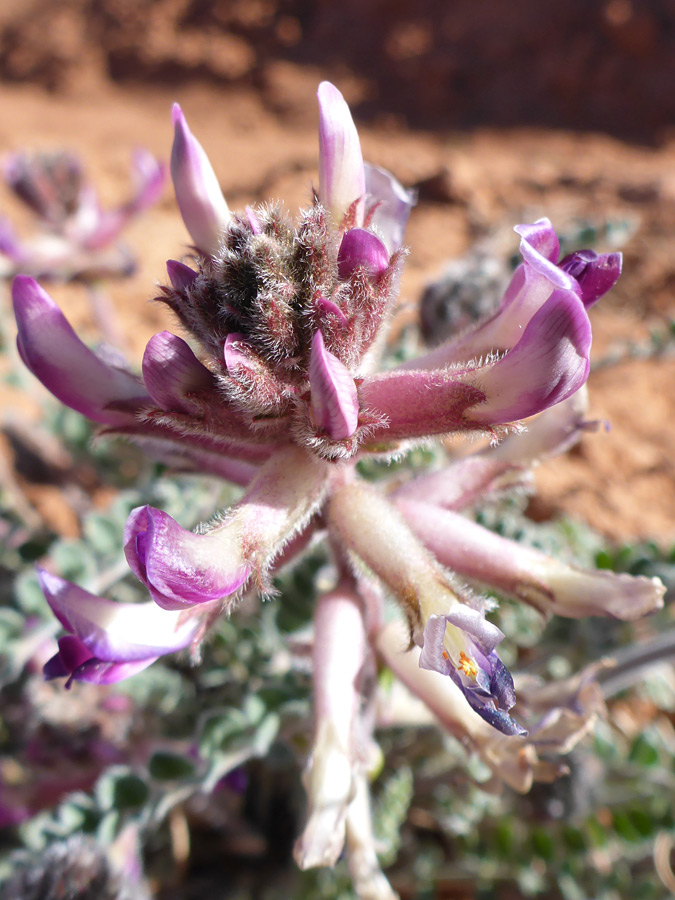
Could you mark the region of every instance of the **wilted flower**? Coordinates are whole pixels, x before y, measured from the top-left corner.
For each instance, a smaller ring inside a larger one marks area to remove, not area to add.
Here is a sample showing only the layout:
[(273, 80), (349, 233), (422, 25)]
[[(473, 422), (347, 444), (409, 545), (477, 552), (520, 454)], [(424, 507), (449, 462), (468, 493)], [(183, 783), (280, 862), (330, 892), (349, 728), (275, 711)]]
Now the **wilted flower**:
[(78, 278), (91, 281), (104, 276), (121, 276), (133, 274), (136, 264), (132, 253), (119, 239), (122, 232), (132, 218), (151, 206), (159, 199), (166, 179), (166, 168), (147, 151), (138, 149), (133, 157), (132, 170), (133, 194), (127, 202), (116, 208), (103, 210), (94, 186), (87, 181), (79, 157), (66, 151), (38, 153), (16, 152), (6, 159), (3, 172), (6, 184), (37, 218), (43, 233), (25, 240), (17, 238), (8, 219), (0, 219), (0, 275), (7, 277), (19, 272), (43, 278), (68, 280)]
[[(149, 342), (143, 358), (142, 379), (82, 344), (54, 303), (30, 277), (18, 276), (13, 290), (21, 356), (34, 374), (62, 401), (102, 425), (105, 434), (126, 435), (163, 460), (233, 480), (246, 488), (240, 501), (212, 524), (189, 533), (163, 511), (146, 506), (131, 512), (124, 537), (127, 562), (165, 616), (162, 642), (149, 640), (142, 606), (125, 609), (134, 643), (119, 645), (110, 634), (119, 613), (105, 602), (58, 582), (65, 602), (57, 614), (78, 643), (63, 649), (47, 673), (80, 677), (105, 664), (114, 678), (200, 636), (214, 608), (231, 610), (247, 584), (268, 592), (271, 565), (300, 553), (313, 533), (324, 528), (338, 571), (339, 587), (320, 601), (317, 618), (315, 743), (308, 772), (309, 822), (295, 852), (302, 866), (333, 863), (346, 837), (349, 862), (363, 893), (366, 876), (380, 897), (389, 894), (374, 853), (365, 781), (372, 726), (374, 646), (383, 615), (373, 575), (406, 612), (411, 643), (420, 647), (420, 665), (441, 673), (474, 719), (490, 734), (521, 735), (524, 729), (509, 713), (515, 702), (514, 683), (495, 651), (503, 633), (485, 618), (486, 604), (444, 568), (446, 548), (442, 536), (423, 528), (425, 514), (435, 515), (442, 532), (444, 509), (463, 509), (502, 479), (575, 440), (584, 426), (577, 416), (570, 427), (553, 415), (535, 426), (534, 438), (520, 433), (520, 421), (564, 402), (582, 388), (588, 376), (591, 329), (586, 309), (619, 277), (620, 256), (578, 254), (558, 264), (558, 240), (548, 219), (519, 227), (523, 259), (495, 315), (424, 356), (389, 370), (376, 371), (403, 261), (402, 235), (414, 198), (388, 172), (364, 165), (354, 122), (340, 93), (326, 82), (319, 87), (319, 182), (312, 206), (294, 224), (278, 205), (261, 205), (238, 214), (229, 210), (207, 156), (176, 105), (171, 170), (179, 207), (194, 244), (188, 263), (171, 260), (161, 297), (193, 339), (199, 355), (181, 338), (164, 331)], [(512, 442), (480, 454), (467, 488), (447, 488), (463, 465), (417, 480), (390, 497), (360, 476), (355, 464), (369, 457), (390, 460), (416, 443), (459, 433), (478, 433)], [(543, 562), (527, 587), (552, 598), (551, 609), (586, 610), (573, 596), (578, 581)], [(640, 612), (658, 607), (661, 586), (639, 582)], [(512, 577), (502, 559), (488, 560), (485, 581), (501, 585)], [(458, 556), (457, 569), (479, 578), (466, 553)], [(592, 584), (597, 592), (629, 589), (612, 580)], [(623, 598), (614, 605), (595, 600), (594, 611), (624, 610)], [(434, 500), (432, 482), (446, 485)], [(53, 607), (54, 588), (44, 582)]]

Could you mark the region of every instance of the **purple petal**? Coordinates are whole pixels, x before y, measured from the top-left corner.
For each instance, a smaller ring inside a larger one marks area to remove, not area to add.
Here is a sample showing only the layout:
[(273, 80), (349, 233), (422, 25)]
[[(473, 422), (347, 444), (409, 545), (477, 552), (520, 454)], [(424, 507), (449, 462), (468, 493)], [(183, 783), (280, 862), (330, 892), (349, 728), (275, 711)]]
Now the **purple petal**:
[(58, 642), (61, 663), (68, 673), (71, 673), (85, 662), (93, 658), (91, 650), (75, 635), (67, 635), (60, 638)]
[(381, 168), (365, 163), (366, 190), (369, 204), (374, 200), (374, 204), (370, 225), (383, 240), (389, 252), (393, 253), (402, 246), (404, 233), (411, 210), (417, 200), (416, 192), (405, 189), (391, 173)]
[[(158, 657), (184, 648), (192, 641), (201, 622), (195, 617), (186, 619), (178, 613), (161, 610), (151, 601), (139, 604), (117, 603), (95, 595), (60, 577), (39, 568), (38, 575), (43, 592), (54, 614), (68, 632), (94, 657), (105, 662), (128, 663)], [(66, 643), (66, 658), (61, 652), (61, 660), (67, 663), (83, 652), (73, 640)]]
[(612, 253), (599, 255), (591, 250), (581, 250), (567, 256), (560, 264), (560, 269), (574, 277), (579, 284), (583, 303), (587, 309), (611, 289), (619, 278), (622, 268), (622, 253)]
[(556, 290), (542, 308), (537, 311), (528, 324), (519, 342), (504, 357), (477, 370), (477, 382), (488, 399), (466, 415), (469, 420), (486, 424), (508, 423), (533, 415), (569, 397), (586, 382), (590, 366), (591, 328), (588, 316), (579, 297), (574, 292)]
[(175, 260), (168, 260), (166, 264), (168, 275), (172, 286), (177, 292), (181, 293), (193, 287), (194, 283), (198, 277), (198, 273), (185, 264)]
[(94, 656), (79, 639), (71, 634), (59, 639), (58, 643), (59, 651), (43, 666), (43, 673), (45, 680), (52, 680), (56, 678), (67, 677), (80, 665)]
[(153, 336), (146, 346), (142, 366), (143, 377), (149, 394), (158, 406), (168, 411), (191, 413), (200, 408), (188, 396), (191, 392), (208, 391), (214, 387), (214, 376), (196, 357), (186, 342), (168, 331), (164, 331)]
[(386, 271), (389, 265), (389, 254), (382, 241), (369, 231), (359, 228), (353, 228), (345, 233), (340, 246), (337, 259), (339, 278), (344, 281), (348, 279), (358, 267), (364, 268), (370, 278), (376, 279)]
[(197, 248), (208, 255), (217, 252), (223, 231), (229, 222), (231, 214), (214, 171), (202, 146), (192, 135), (179, 104), (174, 104), (172, 111), (174, 138), (171, 157), (171, 171), (177, 202), (184, 222)]
[[(541, 220), (549, 223), (545, 230), (547, 236), (541, 239), (536, 233), (540, 222), (532, 226), (516, 226), (515, 230), (521, 234), (520, 251), (524, 261), (533, 271), (547, 279), (554, 287), (569, 290), (574, 289), (575, 285), (567, 273), (563, 272), (556, 264), (559, 246), (555, 232), (551, 231), (555, 242), (552, 248), (552, 239), (548, 233), (550, 224), (547, 220)], [(535, 233), (528, 233), (531, 228)]]
[(447, 625), (446, 616), (438, 615), (433, 615), (429, 619), (424, 629), (424, 639), (419, 664), (421, 668), (436, 671), (449, 677), (454, 671), (454, 667), (444, 652), (444, 641)]
[(22, 359), (31, 372), (63, 403), (99, 423), (111, 425), (123, 425), (133, 419), (129, 412), (106, 408), (113, 404), (122, 404), (128, 407), (141, 406), (150, 400), (137, 377), (128, 372), (104, 362), (80, 340), (56, 304), (34, 279), (19, 274), (13, 281), (12, 292), (18, 331), (18, 348)]
[(184, 529), (166, 513), (149, 506), (133, 509), (126, 523), (124, 539), (126, 557), (132, 571), (148, 588), (156, 603), (166, 610), (178, 610), (226, 597), (238, 590), (251, 574), (251, 568), (242, 557), (242, 549), (236, 531), (227, 530), (225, 526), (202, 536)]
[[(431, 615), (424, 629), (424, 640), (419, 662), (421, 668), (432, 670), (449, 677), (459, 687), (472, 709), (497, 730), (509, 735), (526, 733), (524, 729), (509, 716), (507, 711), (515, 704), (515, 694), (511, 677), (493, 650), (486, 652), (486, 648), (500, 640), (503, 636), (499, 629), (484, 620), (482, 625), (477, 620), (483, 618), (480, 613), (467, 607), (454, 607), (448, 615)], [(474, 681), (461, 675), (444, 650), (447, 625), (455, 627), (470, 638), (471, 656), (480, 669)], [(476, 652), (476, 645), (482, 652)]]
[(155, 657), (131, 662), (123, 662), (119, 663), (103, 661), (95, 658), (88, 660), (72, 671), (69, 681), (65, 687), (69, 687), (70, 681), (75, 680), (101, 685), (113, 684), (133, 676), (149, 667), (159, 657)]
[(462, 604), (457, 604), (443, 617), (447, 623), (453, 625), (470, 636), (486, 656), (490, 655), (498, 644), (503, 640), (504, 636), (500, 629), (485, 619), (484, 615), (472, 608)]
[(524, 244), (552, 263), (557, 263), (560, 251), (560, 245), (555, 231), (550, 220), (544, 217), (531, 224), (522, 224), (515, 226), (514, 230), (520, 235), (523, 240), (521, 244), (521, 252)]
[(516, 703), (516, 694), (513, 679), (510, 673), (494, 651), (490, 656), (490, 661), (492, 672), (490, 686), (492, 695), (495, 697), (497, 705), (500, 710), (510, 710)]
[(10, 221), (4, 217), (0, 217), (0, 254), (3, 254), (13, 261), (19, 263), (24, 258), (25, 254)]
[(342, 440), (351, 436), (358, 426), (359, 406), (356, 386), (354, 380), (346, 367), (332, 354), (326, 350), (321, 330), (317, 330), (312, 341), (309, 373), (311, 394), (312, 414), (316, 425), (325, 432), (334, 440)]
[(324, 206), (331, 212), (336, 225), (340, 225), (352, 206), (356, 204), (356, 220), (352, 225), (362, 225), (366, 186), (364, 168), (359, 138), (348, 106), (339, 90), (328, 82), (321, 82), (317, 93), (319, 105), (319, 198)]
[(486, 722), (498, 731), (508, 736), (524, 736), (528, 734), (527, 729), (524, 728), (504, 710), (496, 708), (461, 686), (459, 686), (472, 709)]

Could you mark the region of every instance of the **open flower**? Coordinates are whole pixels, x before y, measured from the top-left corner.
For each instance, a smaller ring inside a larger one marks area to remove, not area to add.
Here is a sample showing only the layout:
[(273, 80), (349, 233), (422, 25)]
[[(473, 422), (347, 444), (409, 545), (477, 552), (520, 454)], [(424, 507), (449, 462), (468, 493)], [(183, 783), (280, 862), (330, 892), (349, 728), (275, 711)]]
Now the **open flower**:
[(166, 612), (151, 602), (137, 605), (116, 603), (94, 595), (71, 583), (40, 568), (38, 573), (42, 589), (53, 612), (69, 634), (59, 640), (59, 652), (44, 665), (45, 678), (68, 677), (67, 687), (74, 679), (99, 684), (110, 684), (126, 678), (148, 667), (159, 657), (185, 648), (194, 640), (202, 624), (199, 618)]
[[(314, 534), (326, 537), (339, 573), (339, 587), (320, 601), (317, 617), (316, 726), (308, 777), (310, 817), (296, 850), (301, 865), (331, 864), (345, 841), (355, 881), (362, 896), (391, 896), (374, 853), (364, 761), (372, 687), (361, 664), (371, 660), (383, 622), (381, 586), (403, 609), (419, 660), (414, 670), (447, 686), (481, 734), (519, 741), (525, 729), (509, 714), (515, 703), (514, 683), (496, 652), (503, 633), (486, 619), (486, 601), (460, 583), (450, 569), (500, 585), (513, 577), (504, 550), (481, 570), (473, 560), (490, 538), (475, 530), (472, 551), (448, 558), (444, 512), (467, 508), (515, 472), (519, 480), (532, 463), (571, 444), (588, 425), (574, 399), (588, 377), (591, 331), (587, 310), (619, 277), (620, 256), (577, 253), (558, 263), (559, 244), (548, 219), (519, 227), (523, 260), (495, 314), (428, 354), (390, 369), (377, 371), (387, 321), (394, 307), (403, 257), (403, 232), (415, 198), (391, 174), (363, 163), (358, 135), (345, 100), (336, 88), (326, 82), (319, 87), (319, 167), (314, 202), (295, 222), (276, 204), (230, 211), (206, 153), (175, 106), (171, 171), (178, 204), (193, 245), (187, 260), (167, 262), (168, 282), (158, 298), (174, 312), (192, 344), (166, 331), (152, 338), (145, 351), (141, 379), (82, 345), (53, 302), (31, 278), (20, 275), (12, 286), (21, 354), (28, 367), (60, 400), (102, 425), (104, 434), (124, 436), (177, 467), (226, 477), (245, 487), (241, 500), (212, 523), (189, 533), (163, 511), (145, 506), (131, 512), (124, 537), (127, 561), (152, 598), (148, 606), (124, 609), (128, 621), (154, 610), (164, 624), (161, 645), (133, 629), (134, 645), (109, 641), (108, 604), (64, 583), (42, 578), (51, 603), (70, 635), (48, 671), (80, 678), (92, 671), (118, 678), (195, 638), (194, 623), (205, 609), (232, 609), (246, 584), (268, 593), (272, 568), (300, 553)], [(452, 435), (477, 433), (504, 444), (404, 485), (391, 495), (363, 479), (357, 464), (369, 458), (391, 460), (414, 444)], [(552, 597), (551, 608), (587, 612), (588, 578), (558, 577), (543, 562), (534, 579)], [(617, 582), (593, 581), (593, 611), (610, 613), (626, 606), (602, 598)], [(658, 604), (660, 588), (637, 583), (642, 612)], [(542, 413), (529, 435), (521, 435), (521, 420)], [(433, 511), (439, 535), (423, 528)], [(64, 612), (52, 599), (63, 594), (71, 599)]]
[(0, 220), (0, 275), (8, 276), (21, 272), (44, 278), (67, 280), (78, 278), (93, 280), (105, 276), (131, 275), (135, 268), (135, 260), (130, 250), (119, 241), (121, 233), (131, 220), (158, 200), (166, 179), (166, 168), (147, 151), (139, 148), (132, 159), (132, 195), (124, 204), (109, 210), (103, 210), (95, 188), (86, 179), (80, 160), (74, 154), (64, 151), (49, 153), (14, 153), (5, 160), (3, 173), (6, 184), (37, 218), (42, 233), (26, 240), (18, 239), (7, 219)]
[(522, 733), (523, 729), (507, 714), (516, 701), (511, 677), (494, 650), (503, 637), (502, 631), (485, 619), (483, 608), (474, 608), (473, 604), (479, 601), (450, 579), (443, 571), (436, 560), (411, 532), (399, 512), (378, 492), (364, 485), (347, 485), (334, 493), (328, 508), (328, 521), (342, 542), (372, 572), (377, 575), (397, 599), (407, 614), (412, 642), (421, 647), (420, 666), (446, 675), (459, 687), (471, 707), (491, 725), (506, 734)]
[[(400, 622), (392, 622), (378, 630), (373, 641), (378, 656), (397, 677), (394, 687), (400, 695), (393, 705), (390, 694), (379, 698), (381, 709), (380, 721), (383, 727), (393, 727), (400, 719), (404, 724), (419, 725), (435, 720), (467, 749), (478, 754), (491, 770), (498, 785), (504, 783), (520, 793), (526, 793), (534, 782), (551, 782), (568, 770), (559, 756), (569, 753), (592, 729), (598, 717), (606, 713), (601, 689), (594, 679), (598, 672), (610, 664), (604, 661), (593, 664), (577, 675), (563, 681), (545, 684), (533, 678), (518, 679), (519, 714), (526, 719), (530, 731), (507, 735), (493, 728), (464, 702), (461, 689), (453, 679), (440, 679), (433, 669), (422, 665), (423, 650), (407, 648), (405, 630)], [(485, 787), (492, 789), (491, 781)]]

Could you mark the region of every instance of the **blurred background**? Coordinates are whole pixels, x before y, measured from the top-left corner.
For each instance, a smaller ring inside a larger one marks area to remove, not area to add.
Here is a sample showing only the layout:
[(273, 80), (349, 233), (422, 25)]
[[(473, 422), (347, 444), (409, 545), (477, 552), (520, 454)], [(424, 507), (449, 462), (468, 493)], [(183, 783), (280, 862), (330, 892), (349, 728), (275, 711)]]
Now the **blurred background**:
[[(420, 196), (406, 235), (410, 251), (393, 335), (402, 337), (421, 324), (429, 341), (485, 312), (497, 300), (518, 253), (513, 225), (549, 216), (567, 246), (624, 251), (624, 276), (591, 314), (595, 334), (590, 415), (612, 426), (585, 438), (568, 456), (543, 464), (536, 472), (537, 493), (525, 503), (486, 514), (495, 528), (586, 563), (673, 579), (675, 528), (675, 6), (674, 0), (416, 0), (22, 0), (0, 0), (0, 152), (71, 150), (80, 157), (106, 208), (118, 205), (129, 195), (129, 161), (137, 146), (168, 162), (172, 137), (170, 106), (177, 100), (211, 159), (231, 208), (275, 197), (292, 210), (307, 204), (317, 180), (316, 87), (323, 78), (335, 82), (352, 106), (367, 160), (388, 168)], [(124, 694), (40, 684), (35, 642), (26, 644), (26, 621), (48, 619), (32, 579), (32, 563), (48, 555), (68, 578), (115, 570), (126, 509), (150, 500), (197, 522), (211, 499), (209, 485), (163, 478), (129, 448), (90, 446), (91, 433), (75, 414), (60, 410), (15, 360), (13, 322), (3, 286), (0, 449), (3, 694), (0, 781), (4, 850), (28, 854), (82, 833), (115, 838), (161, 784), (174, 793), (197, 776), (184, 770), (146, 775), (152, 752), (196, 727), (186, 711), (197, 695), (223, 704), (217, 673), (237, 661), (236, 646), (266, 671), (275, 650), (256, 648), (255, 625), (243, 636), (227, 623), (201, 670), (171, 663)], [(404, 898), (659, 898), (672, 895), (675, 687), (671, 664), (654, 663), (651, 682), (642, 667), (629, 686), (611, 698), (608, 720), (571, 760), (572, 777), (522, 798), (507, 790), (497, 797), (474, 788), (465, 757), (428, 731), (386, 737), (380, 821), (393, 883)], [(299, 879), (290, 860), (291, 839), (303, 818), (298, 766), (284, 741), (270, 742), (215, 802), (177, 799), (143, 843), (153, 888), (161, 900), (351, 896), (343, 874)], [(123, 239), (135, 265), (119, 277), (55, 279), (48, 288), (80, 333), (93, 342), (107, 321), (118, 345), (137, 365), (149, 336), (173, 323), (153, 298), (167, 259), (180, 258), (188, 241), (169, 186), (157, 203), (129, 224)], [(512, 657), (561, 675), (672, 626), (671, 610), (635, 628), (603, 622), (522, 622), (507, 604), (503, 627), (513, 644)], [(293, 631), (311, 616), (312, 568), (287, 587), (297, 621), (273, 622), (279, 633)], [(0, 184), (0, 213), (23, 238), (35, 228), (28, 210)], [(240, 705), (247, 683), (245, 670), (228, 681), (226, 703)], [(159, 743), (130, 751), (140, 723)], [(291, 703), (307, 704), (307, 684), (286, 685)], [(7, 855), (1, 871), (8, 880), (19, 858)], [(187, 746), (170, 744), (171, 754), (184, 761)]]

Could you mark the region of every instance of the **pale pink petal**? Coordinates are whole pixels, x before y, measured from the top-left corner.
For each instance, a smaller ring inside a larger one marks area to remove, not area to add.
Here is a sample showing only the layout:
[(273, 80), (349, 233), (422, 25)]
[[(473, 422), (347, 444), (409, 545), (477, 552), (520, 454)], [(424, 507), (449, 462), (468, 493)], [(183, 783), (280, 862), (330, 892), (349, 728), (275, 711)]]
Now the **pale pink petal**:
[(405, 228), (411, 211), (417, 200), (416, 191), (405, 189), (391, 173), (384, 169), (365, 163), (365, 171), (367, 196), (373, 210), (369, 225), (383, 240), (389, 252), (393, 253), (402, 246)]
[(362, 224), (366, 189), (364, 168), (359, 138), (348, 106), (339, 90), (328, 82), (321, 82), (317, 93), (319, 104), (319, 199), (331, 213), (336, 225), (340, 225), (352, 206), (356, 203), (356, 225)]
[(229, 222), (231, 215), (217, 178), (209, 160), (201, 145), (192, 134), (179, 105), (174, 103), (172, 112), (174, 128), (174, 139), (171, 157), (171, 171), (177, 202), (184, 222), (197, 248), (207, 255), (214, 253), (219, 246), (223, 231)]

